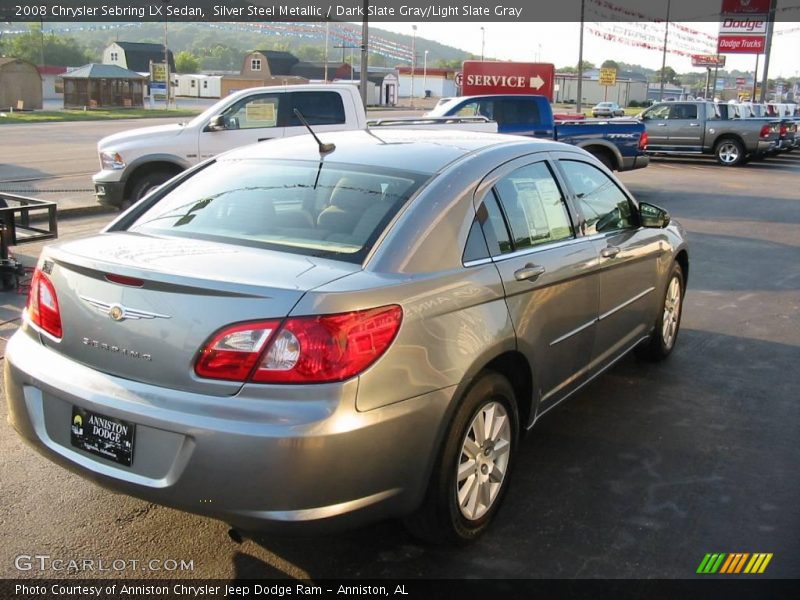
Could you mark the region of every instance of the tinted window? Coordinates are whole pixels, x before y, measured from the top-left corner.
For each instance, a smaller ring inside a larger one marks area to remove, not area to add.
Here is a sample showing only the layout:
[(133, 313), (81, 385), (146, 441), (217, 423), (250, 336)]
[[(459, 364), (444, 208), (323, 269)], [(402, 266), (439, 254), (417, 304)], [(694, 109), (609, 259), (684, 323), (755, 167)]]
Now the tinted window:
[(569, 217), (563, 197), (546, 163), (540, 162), (520, 168), (498, 181), (494, 188), (502, 207), (512, 234), (515, 249), (522, 249), (545, 243), (569, 238), (573, 236)]
[(243, 99), (230, 107), (223, 113), (226, 129), (244, 129), (273, 127), (277, 125), (280, 98), (281, 94), (264, 94)]
[(677, 104), (672, 107), (669, 118), (672, 119), (697, 119), (697, 106), (693, 104)]
[(464, 263), (481, 259), (488, 258), (489, 255), (479, 219), (476, 215), (469, 232), (462, 259)]
[(501, 124), (535, 124), (539, 122), (539, 114), (538, 107), (535, 102), (521, 98), (515, 98), (511, 99), (504, 99), (496, 103), (494, 114), (494, 120)]
[(491, 256), (495, 256), (512, 251), (513, 249), (504, 217), (498, 205), (494, 191), (490, 191), (477, 211), (476, 221), (481, 225), (485, 245), (488, 249)]
[(592, 165), (576, 161), (563, 160), (559, 162), (564, 170), (568, 181), (576, 195), (580, 209), (585, 219), (585, 231), (586, 235), (636, 227), (631, 204), (627, 197), (607, 175)]
[(288, 252), (360, 262), (386, 225), (427, 176), (391, 170), (371, 170), (327, 163), (322, 167), (316, 162), (261, 160), (222, 160), (198, 172), (166, 195), (138, 219), (129, 230), (160, 235), (172, 235), (219, 241), (237, 245), (262, 246)]
[[(293, 92), (292, 97), (292, 107), (298, 109), (310, 125), (319, 125), (340, 124), (345, 122), (345, 113), (341, 95), (336, 92)], [(288, 115), (288, 126), (303, 126), (292, 110)]]

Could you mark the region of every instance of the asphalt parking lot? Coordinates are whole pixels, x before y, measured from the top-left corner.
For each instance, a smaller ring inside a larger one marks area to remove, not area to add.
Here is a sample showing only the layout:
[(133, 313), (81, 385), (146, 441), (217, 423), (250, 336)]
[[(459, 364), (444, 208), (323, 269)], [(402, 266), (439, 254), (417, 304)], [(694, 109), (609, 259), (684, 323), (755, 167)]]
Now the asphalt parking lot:
[[(397, 522), (386, 522), (341, 535), (318, 538), (256, 537), (238, 545), (227, 538), (225, 524), (110, 493), (44, 460), (23, 444), (7, 424), (5, 402), (0, 403), (0, 516), (5, 542), (0, 550), (0, 577), (95, 576), (229, 578), (233, 577), (366, 578), (691, 578), (706, 552), (763, 552), (775, 554), (764, 577), (800, 577), (800, 479), (800, 420), (798, 364), (800, 356), (800, 156), (797, 152), (738, 168), (721, 168), (709, 160), (654, 159), (649, 168), (620, 176), (638, 198), (664, 207), (689, 230), (691, 268), (682, 327), (676, 351), (667, 363), (652, 366), (630, 356), (538, 423), (522, 445), (509, 495), (491, 530), (473, 546), (454, 550), (417, 544)], [(19, 570), (17, 556), (38, 554), (60, 559), (138, 560), (140, 568), (83, 573)], [(62, 237), (99, 228), (109, 216), (61, 223)], [(167, 560), (191, 562), (193, 568), (176, 571), (148, 568)], [(37, 249), (20, 247), (20, 254), (34, 255)], [(6, 308), (19, 301), (6, 295)], [(0, 333), (5, 337), (14, 326), (11, 322)]]

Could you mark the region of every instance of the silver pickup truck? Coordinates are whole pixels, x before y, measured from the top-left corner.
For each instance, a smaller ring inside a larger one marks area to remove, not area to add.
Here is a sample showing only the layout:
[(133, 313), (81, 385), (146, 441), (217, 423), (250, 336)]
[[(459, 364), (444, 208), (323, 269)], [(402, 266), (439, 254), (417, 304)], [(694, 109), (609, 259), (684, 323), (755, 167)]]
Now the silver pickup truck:
[(725, 119), (719, 112), (714, 103), (702, 101), (659, 102), (637, 116), (645, 125), (648, 136), (647, 154), (713, 154), (722, 166), (732, 166), (741, 164), (749, 158), (767, 153), (775, 147), (779, 139), (780, 123), (778, 119), (769, 122)]

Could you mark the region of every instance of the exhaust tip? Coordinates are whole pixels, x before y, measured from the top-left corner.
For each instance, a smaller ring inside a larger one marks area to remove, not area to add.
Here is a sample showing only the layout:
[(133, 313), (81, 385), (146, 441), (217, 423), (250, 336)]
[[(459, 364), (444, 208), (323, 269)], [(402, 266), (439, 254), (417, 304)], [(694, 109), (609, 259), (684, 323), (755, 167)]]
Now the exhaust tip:
[(240, 531), (234, 528), (230, 528), (228, 531), (228, 535), (232, 541), (238, 544), (243, 544), (244, 538)]

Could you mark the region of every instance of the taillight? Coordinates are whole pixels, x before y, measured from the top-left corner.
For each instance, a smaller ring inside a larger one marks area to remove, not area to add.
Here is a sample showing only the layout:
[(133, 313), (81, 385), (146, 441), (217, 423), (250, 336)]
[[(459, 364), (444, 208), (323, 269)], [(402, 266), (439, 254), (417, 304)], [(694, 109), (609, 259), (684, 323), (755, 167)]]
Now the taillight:
[(784, 137), (786, 135), (787, 131), (787, 129), (786, 124), (781, 124), (780, 127), (779, 133), (781, 137)]
[(769, 125), (763, 125), (761, 129), (759, 134), (761, 138), (767, 138), (769, 137), (772, 130), (771, 126)]
[(638, 148), (639, 150), (644, 151), (646, 150), (648, 141), (648, 135), (646, 131), (642, 133), (642, 134), (639, 141)]
[(33, 275), (26, 309), (31, 322), (49, 334), (60, 339), (63, 334), (58, 301), (54, 286), (42, 271), (37, 268)]
[[(194, 370), (200, 377), (267, 383), (317, 383), (343, 381), (364, 371), (386, 352), (398, 332), (402, 319), (402, 307), (393, 306), (338, 314), (289, 318), (276, 330), (279, 321), (269, 321), (241, 324), (223, 330), (215, 335), (200, 354)], [(233, 343), (237, 348), (229, 348)]]
[(195, 371), (200, 377), (238, 381), (246, 380), (256, 365), (269, 339), (279, 325), (281, 321), (275, 320), (238, 324), (227, 328), (215, 334), (202, 350), (195, 365)]

